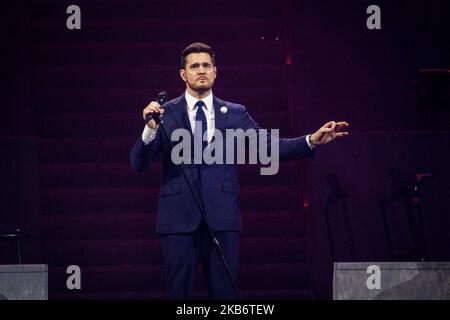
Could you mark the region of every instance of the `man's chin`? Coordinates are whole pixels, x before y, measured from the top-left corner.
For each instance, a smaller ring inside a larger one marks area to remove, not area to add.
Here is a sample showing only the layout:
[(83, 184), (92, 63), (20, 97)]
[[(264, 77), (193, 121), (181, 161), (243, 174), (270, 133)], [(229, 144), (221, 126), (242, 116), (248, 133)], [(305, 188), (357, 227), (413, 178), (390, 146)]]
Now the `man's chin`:
[(201, 93), (203, 93), (211, 89), (213, 87), (210, 85), (205, 85), (203, 86), (199, 85), (201, 86), (196, 86), (192, 88), (195, 91)]

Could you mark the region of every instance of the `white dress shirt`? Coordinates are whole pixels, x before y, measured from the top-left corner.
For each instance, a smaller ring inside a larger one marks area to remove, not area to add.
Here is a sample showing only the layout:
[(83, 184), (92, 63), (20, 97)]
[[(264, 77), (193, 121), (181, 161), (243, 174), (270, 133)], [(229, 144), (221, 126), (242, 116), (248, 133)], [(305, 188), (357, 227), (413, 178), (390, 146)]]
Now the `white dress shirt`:
[[(203, 110), (205, 114), (207, 123), (207, 133), (208, 143), (212, 140), (215, 128), (215, 120), (213, 102), (213, 97), (212, 92), (209, 95), (202, 99), (201, 99), (204, 103)], [(197, 109), (198, 108), (195, 104), (200, 100), (192, 96), (186, 91), (185, 97), (187, 104), (187, 111), (189, 118), (193, 134), (195, 130), (196, 121), (195, 121)]]

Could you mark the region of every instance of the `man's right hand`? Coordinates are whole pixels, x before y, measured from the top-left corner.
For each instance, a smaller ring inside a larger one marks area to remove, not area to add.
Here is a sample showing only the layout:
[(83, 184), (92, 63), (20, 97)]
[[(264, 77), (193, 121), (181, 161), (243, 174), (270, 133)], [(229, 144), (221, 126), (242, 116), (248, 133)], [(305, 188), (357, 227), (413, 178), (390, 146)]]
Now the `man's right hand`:
[[(143, 119), (145, 120), (147, 114), (154, 112), (159, 113), (160, 113), (161, 117), (163, 115), (164, 111), (158, 103), (154, 101), (152, 101), (143, 111)], [(153, 119), (147, 123), (147, 126), (151, 129), (155, 129), (157, 125), (155, 120)]]

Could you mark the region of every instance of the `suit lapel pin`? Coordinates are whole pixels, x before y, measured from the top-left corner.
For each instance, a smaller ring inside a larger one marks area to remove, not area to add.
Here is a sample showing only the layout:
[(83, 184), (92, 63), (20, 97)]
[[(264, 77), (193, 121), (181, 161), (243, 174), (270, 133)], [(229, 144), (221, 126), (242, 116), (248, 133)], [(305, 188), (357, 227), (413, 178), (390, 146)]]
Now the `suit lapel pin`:
[(223, 113), (227, 113), (228, 110), (226, 106), (222, 106), (220, 109), (221, 112)]

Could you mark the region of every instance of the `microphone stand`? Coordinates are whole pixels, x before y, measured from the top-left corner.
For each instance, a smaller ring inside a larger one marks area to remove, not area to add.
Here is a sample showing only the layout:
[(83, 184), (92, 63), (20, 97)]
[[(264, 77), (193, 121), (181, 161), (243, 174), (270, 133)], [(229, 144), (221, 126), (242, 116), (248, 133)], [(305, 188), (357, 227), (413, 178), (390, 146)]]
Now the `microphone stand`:
[(331, 224), (330, 217), (329, 208), (341, 202), (344, 224), (344, 226), (349, 253), (351, 261), (356, 261), (356, 255), (355, 251), (353, 235), (349, 214), (346, 203), (345, 199), (348, 197), (348, 193), (341, 191), (340, 185), (337, 176), (333, 174), (328, 174), (326, 177), (327, 184), (330, 192), (330, 194), (327, 200), (324, 212), (325, 213), (326, 227), (327, 235), (330, 248), (331, 257), (333, 262), (337, 261), (336, 260), (336, 255), (334, 242), (331, 229)]
[[(240, 299), (239, 293), (236, 285), (231, 274), (223, 249), (220, 244), (216, 235), (209, 222), (207, 218), (206, 212), (201, 202), (195, 193), (189, 180), (183, 167), (183, 164), (180, 164), (180, 168), (183, 176), (187, 184), (191, 194), (200, 212), (215, 246), (219, 253), (224, 267), (230, 282), (236, 295), (237, 299)], [(151, 117), (147, 116), (145, 121), (146, 125), (151, 119), (154, 119), (158, 126), (160, 125), (165, 137), (169, 142), (172, 149), (175, 147), (167, 132), (165, 129), (163, 122), (159, 113), (154, 113), (150, 116)]]
[(425, 173), (427, 174), (420, 173), (416, 173), (416, 182), (413, 188), (414, 193), (413, 194), (413, 202), (415, 206), (416, 210), (417, 217), (418, 223), (418, 232), (420, 248), (419, 252), (420, 254), (420, 258), (423, 263), (427, 258), (427, 244), (426, 240), (424, 227), (423, 218), (421, 207), (421, 198), (420, 193), (421, 187), (423, 183), (426, 178), (432, 177), (432, 173)]
[[(390, 172), (391, 179), (393, 182), (396, 190), (390, 194), (381, 198), (378, 202), (378, 207), (381, 212), (384, 230), (389, 252), (390, 259), (400, 259), (408, 261), (418, 259), (423, 262), (425, 261), (426, 255), (425, 241), (422, 218), (420, 207), (419, 187), (422, 181), (418, 178), (415, 186), (412, 188), (406, 184), (401, 177), (399, 170), (395, 169), (391, 169)], [(412, 239), (412, 251), (403, 257), (394, 254), (391, 235), (387, 217), (387, 207), (389, 203), (400, 200), (404, 203), (409, 229)], [(412, 189), (414, 190), (413, 202), (417, 210), (417, 221), (416, 221), (410, 195)]]

